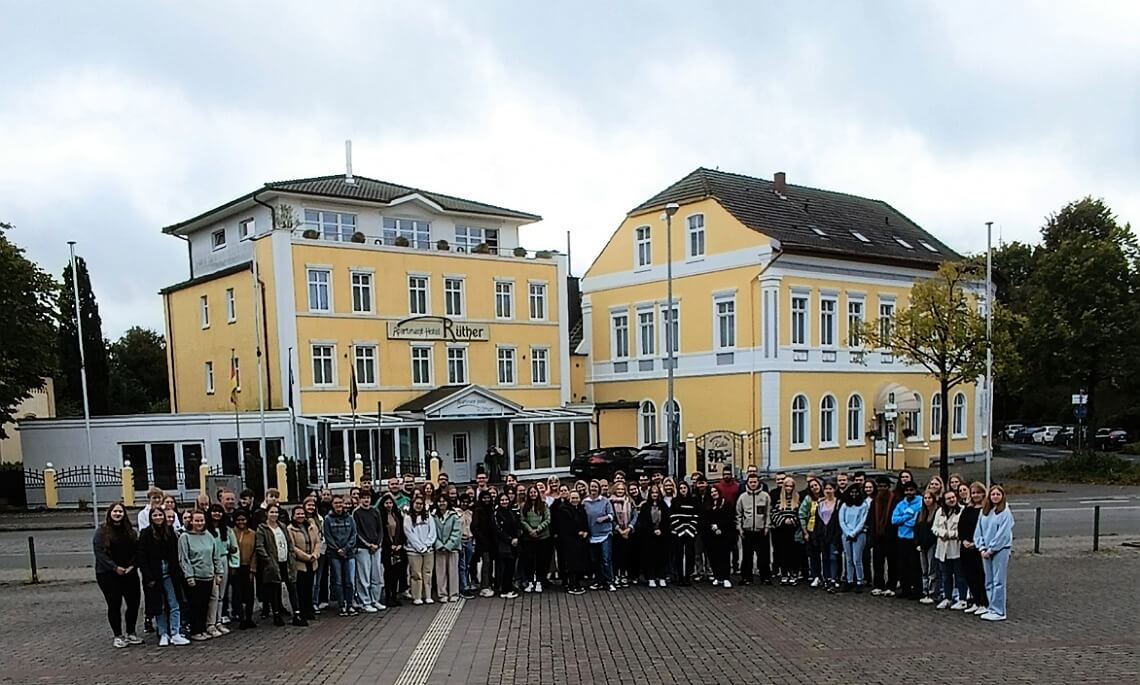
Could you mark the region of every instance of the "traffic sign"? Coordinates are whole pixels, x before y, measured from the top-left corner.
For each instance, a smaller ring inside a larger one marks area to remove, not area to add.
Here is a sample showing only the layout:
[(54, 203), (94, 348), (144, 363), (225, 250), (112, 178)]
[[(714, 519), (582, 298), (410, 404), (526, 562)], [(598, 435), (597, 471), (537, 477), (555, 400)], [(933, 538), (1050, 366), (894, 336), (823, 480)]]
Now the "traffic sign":
[(1086, 404), (1078, 404), (1073, 407), (1073, 411), (1074, 415), (1078, 420), (1082, 420), (1086, 418), (1088, 412)]
[(1072, 404), (1082, 406), (1087, 405), (1088, 395), (1083, 393), (1079, 394), (1072, 394)]

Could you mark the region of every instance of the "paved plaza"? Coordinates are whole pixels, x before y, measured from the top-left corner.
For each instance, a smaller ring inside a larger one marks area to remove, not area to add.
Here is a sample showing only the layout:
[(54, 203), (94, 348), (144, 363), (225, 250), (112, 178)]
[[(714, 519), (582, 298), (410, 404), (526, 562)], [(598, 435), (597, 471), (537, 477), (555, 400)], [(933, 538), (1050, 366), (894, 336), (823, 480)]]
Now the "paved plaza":
[(851, 595), (832, 596), (803, 587), (633, 589), (574, 597), (551, 591), (514, 600), (478, 599), (451, 605), (405, 606), (377, 615), (323, 619), (310, 629), (264, 627), (185, 647), (160, 649), (153, 645), (112, 650), (101, 596), (93, 582), (54, 582), (38, 586), (0, 585), (0, 683), (8, 684), (257, 682), (270, 684), (315, 683), (484, 683), (497, 685), (565, 683), (717, 683), (734, 682), (889, 683), (910, 682), (1136, 683), (1140, 678), (1140, 551), (1119, 548), (1108, 552), (1037, 556), (1017, 554), (1011, 567), (1010, 620), (996, 624), (899, 600)]

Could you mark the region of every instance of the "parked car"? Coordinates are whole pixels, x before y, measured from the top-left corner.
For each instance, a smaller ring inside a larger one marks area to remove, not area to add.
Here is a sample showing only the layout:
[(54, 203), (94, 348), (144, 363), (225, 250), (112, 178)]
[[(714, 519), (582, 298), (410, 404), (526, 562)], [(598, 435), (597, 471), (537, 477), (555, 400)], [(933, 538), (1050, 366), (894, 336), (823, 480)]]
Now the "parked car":
[[(669, 470), (668, 461), (668, 448), (667, 443), (662, 442), (645, 445), (637, 452), (632, 464), (632, 474), (637, 475), (658, 473), (667, 474)], [(683, 453), (685, 448), (683, 444), (678, 446), (678, 452)]]
[(1032, 435), (1041, 429), (1034, 426), (1024, 426), (1018, 429), (1013, 440), (1015, 443), (1028, 444), (1033, 442)]
[(1056, 435), (1052, 444), (1056, 446), (1070, 447), (1076, 445), (1078, 432), (1076, 426), (1066, 426)]
[(603, 478), (611, 480), (615, 471), (622, 470), (627, 474), (632, 473), (633, 464), (638, 452), (637, 448), (625, 446), (595, 448), (581, 453), (571, 461), (570, 470), (571, 476), (576, 479), (589, 480)]
[(1035, 434), (1033, 439), (1036, 444), (1052, 445), (1063, 427), (1059, 425), (1051, 425), (1044, 427)]
[(1097, 449), (1109, 451), (1118, 450), (1122, 448), (1128, 441), (1128, 432), (1120, 429), (1098, 429), (1095, 441), (1095, 445)]
[(1004, 438), (1008, 441), (1014, 441), (1019, 430), (1025, 427), (1024, 424), (1015, 423), (1013, 424), (1008, 424), (1003, 431)]

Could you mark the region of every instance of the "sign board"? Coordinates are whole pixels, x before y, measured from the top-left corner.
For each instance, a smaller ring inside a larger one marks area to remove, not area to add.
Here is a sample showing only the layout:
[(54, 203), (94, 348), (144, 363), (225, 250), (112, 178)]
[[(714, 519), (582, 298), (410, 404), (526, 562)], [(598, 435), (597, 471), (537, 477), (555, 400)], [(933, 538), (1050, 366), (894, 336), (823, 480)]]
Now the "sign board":
[(441, 406), (427, 414), (427, 418), (454, 418), (458, 419), (484, 417), (510, 416), (517, 413), (513, 408), (481, 395), (475, 394), (469, 394)]
[(418, 316), (387, 324), (387, 337), (391, 340), (441, 341), (454, 342), (485, 341), (489, 340), (489, 327), (485, 324), (472, 324), (455, 321), (446, 317), (430, 316)]
[(720, 431), (703, 436), (703, 447), (705, 451), (705, 475), (711, 481), (719, 480), (722, 475), (722, 470), (725, 465), (736, 467), (738, 457), (737, 452), (740, 439), (737, 434), (727, 431)]
[(242, 492), (243, 488), (243, 484), (240, 475), (208, 475), (206, 479), (206, 492), (213, 501), (218, 490), (222, 488), (226, 488), (232, 491), (236, 496)]
[(1078, 420), (1082, 420), (1086, 418), (1088, 412), (1086, 404), (1079, 404), (1073, 406), (1073, 414)]
[(884, 416), (886, 420), (891, 421), (895, 420), (897, 417), (897, 410), (889, 409), (885, 412)]
[(1072, 394), (1072, 404), (1082, 406), (1087, 404), (1088, 394)]

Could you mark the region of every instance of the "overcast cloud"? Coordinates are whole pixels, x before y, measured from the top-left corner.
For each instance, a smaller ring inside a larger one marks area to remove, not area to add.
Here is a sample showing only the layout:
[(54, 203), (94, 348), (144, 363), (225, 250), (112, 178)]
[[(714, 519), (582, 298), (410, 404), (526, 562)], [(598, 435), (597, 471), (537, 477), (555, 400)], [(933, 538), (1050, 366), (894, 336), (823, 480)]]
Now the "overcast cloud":
[(1086, 193), (1104, 198), (1126, 222), (1140, 218), (1140, 2), (841, 3), (755, 2), (697, 4), (676, 2), (192, 2), (0, 2), (0, 218), (18, 225), (13, 235), (46, 270), (60, 274), (71, 238), (87, 258), (109, 338), (136, 324), (163, 328), (158, 289), (187, 277), (185, 245), (159, 229), (275, 180), (343, 172), (343, 139), (353, 139), (355, 173), (542, 214), (546, 221), (524, 230), (526, 246), (561, 248), (571, 229), (575, 273), (585, 269), (629, 209), (700, 165), (765, 177), (784, 169), (789, 181), (884, 199), (962, 252), (985, 249), (984, 221), (994, 219), (1005, 240), (1035, 240), (1044, 216)]

